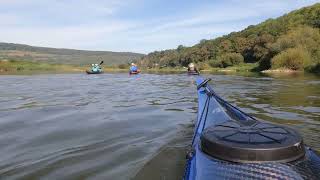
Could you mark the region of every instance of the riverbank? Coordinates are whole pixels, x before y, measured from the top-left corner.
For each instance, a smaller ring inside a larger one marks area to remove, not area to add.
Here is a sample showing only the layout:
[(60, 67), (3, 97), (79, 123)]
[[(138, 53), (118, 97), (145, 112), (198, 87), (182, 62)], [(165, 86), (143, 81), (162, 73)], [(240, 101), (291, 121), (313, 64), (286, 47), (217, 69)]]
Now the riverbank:
[(284, 73), (288, 74), (297, 73), (302, 73), (303, 71), (292, 70), (290, 69), (282, 68), (280, 69), (272, 69), (261, 71), (263, 73)]
[[(54, 73), (52, 74), (59, 73), (82, 73), (89, 69), (90, 69), (89, 64), (87, 65), (89, 66), (82, 66), (62, 64), (55, 64), (43, 63), (27, 61), (5, 60), (0, 60), (0, 74), (6, 75), (23, 74), (47, 74)], [(142, 68), (142, 72), (145, 73), (182, 73), (186, 71), (186, 69), (180, 68), (175, 68), (153, 69), (146, 69)], [(104, 72), (115, 73), (127, 73), (129, 69), (125, 68), (119, 68), (115, 66), (106, 66), (102, 65)]]
[[(5, 75), (27, 74), (42, 74), (69, 73), (83, 73), (87, 70), (90, 69), (90, 64), (86, 66), (62, 64), (55, 64), (43, 63), (27, 61), (5, 60), (0, 60), (0, 74)], [(127, 69), (123, 69), (111, 67), (103, 67), (104, 72), (128, 72), (128, 70)]]
[[(259, 68), (259, 64), (257, 63), (245, 63), (235, 66), (230, 66), (225, 68), (213, 67), (206, 66), (202, 67), (200, 65), (200, 73), (206, 74), (207, 73), (224, 73), (229, 74), (238, 73), (242, 74), (251, 73), (260, 73), (272, 75), (273, 74), (298, 74), (305, 73), (318, 75), (320, 72), (319, 73), (320, 68), (308, 69), (304, 70), (306, 71), (300, 70), (292, 70), (287, 68), (271, 69), (260, 71)], [(160, 68), (142, 69), (143, 72), (160, 73), (184, 73), (188, 70), (187, 69), (186, 67), (167, 67), (163, 68)]]
[(0, 74), (17, 74), (24, 73), (28, 74), (37, 73), (72, 73), (81, 72), (85, 71), (86, 68), (81, 66), (70, 65), (58, 64), (52, 64), (35, 62), (25, 61), (5, 60), (1, 60), (0, 63)]
[[(207, 67), (201, 67), (197, 69), (199, 69), (201, 73), (206, 73), (221, 72), (226, 73), (231, 72), (229, 73), (238, 72), (258, 72), (254, 70), (257, 68), (258, 64), (254, 63), (250, 64), (249, 63), (245, 64), (242, 64), (238, 66), (232, 66), (225, 68), (216, 68), (205, 66)], [(188, 70), (187, 69), (186, 67), (166, 67), (162, 68), (147, 68), (149, 69), (141, 68), (142, 72), (161, 73), (184, 73)]]
[[(87, 66), (60, 64), (54, 64), (34, 62), (26, 61), (4, 60), (0, 60), (0, 74), (6, 74), (10, 75), (19, 74), (39, 74), (72, 73), (83, 73), (90, 68), (88, 64)], [(277, 74), (290, 74), (303, 73), (303, 71), (296, 71), (288, 69), (273, 69), (261, 71), (257, 71), (258, 63), (253, 63), (251, 64), (247, 63), (236, 66), (232, 66), (225, 68), (213, 68), (208, 66), (199, 68), (202, 74), (218, 73), (231, 74), (238, 73), (242, 74), (251, 73)], [(142, 73), (169, 74), (173, 74), (186, 73), (187, 69), (186, 67), (181, 67), (149, 68), (145, 68), (141, 67)], [(110, 66), (102, 65), (104, 72), (109, 73), (127, 73), (129, 67), (124, 68), (120, 68), (117, 66)], [(320, 74), (317, 72), (311, 72), (314, 74)]]

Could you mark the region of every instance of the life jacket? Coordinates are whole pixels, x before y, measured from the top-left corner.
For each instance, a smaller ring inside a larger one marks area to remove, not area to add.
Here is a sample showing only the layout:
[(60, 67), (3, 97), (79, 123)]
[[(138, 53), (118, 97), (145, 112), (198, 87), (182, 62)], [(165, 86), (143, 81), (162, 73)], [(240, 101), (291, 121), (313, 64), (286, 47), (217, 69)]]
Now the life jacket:
[(138, 70), (137, 66), (131, 66), (130, 69), (131, 72), (137, 72)]
[(94, 72), (100, 72), (101, 71), (101, 67), (99, 66), (92, 66), (91, 70)]

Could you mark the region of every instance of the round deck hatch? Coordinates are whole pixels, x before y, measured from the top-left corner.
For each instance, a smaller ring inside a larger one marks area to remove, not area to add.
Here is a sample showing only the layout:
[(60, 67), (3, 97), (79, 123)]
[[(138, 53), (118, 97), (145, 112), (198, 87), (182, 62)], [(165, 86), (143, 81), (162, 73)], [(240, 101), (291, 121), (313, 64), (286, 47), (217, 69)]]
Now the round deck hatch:
[(266, 162), (288, 162), (293, 161), (304, 156), (305, 150), (301, 136), (294, 130), (290, 128), (269, 123), (258, 122), (251, 126), (242, 126), (238, 121), (229, 121), (222, 124), (212, 126), (205, 129), (201, 136), (201, 150), (211, 156), (221, 159), (234, 162), (249, 162), (253, 163)]

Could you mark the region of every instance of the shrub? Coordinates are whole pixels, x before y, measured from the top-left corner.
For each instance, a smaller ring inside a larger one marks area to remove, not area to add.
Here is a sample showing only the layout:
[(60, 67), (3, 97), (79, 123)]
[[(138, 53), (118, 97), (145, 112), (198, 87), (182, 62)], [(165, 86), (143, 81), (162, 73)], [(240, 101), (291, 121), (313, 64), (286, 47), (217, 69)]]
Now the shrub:
[(119, 67), (117, 68), (122, 69), (128, 69), (130, 67), (126, 64), (121, 64), (117, 66)]
[(229, 53), (222, 55), (220, 58), (221, 63), (224, 68), (226, 67), (240, 64), (244, 62), (244, 60), (243, 56), (239, 53)]
[(306, 26), (301, 26), (291, 30), (286, 34), (282, 35), (276, 42), (270, 45), (271, 50), (276, 54), (290, 48), (301, 47), (301, 46), (305, 48), (310, 54), (310, 56), (314, 59), (312, 60), (316, 60), (319, 58), (320, 38), (320, 33), (318, 29)]
[(223, 67), (222, 62), (219, 60), (210, 60), (209, 63), (210, 66), (213, 67)]
[(320, 63), (316, 64), (307, 68), (306, 70), (313, 73), (317, 73), (320, 74)]
[(202, 70), (209, 69), (209, 65), (207, 63), (203, 62), (200, 62), (195, 66), (199, 69), (197, 70)]
[(274, 57), (273, 57), (271, 61), (272, 63), (272, 69), (285, 68), (287, 68), (293, 70), (303, 70), (303, 69), (311, 64), (311, 59), (310, 55), (307, 50), (301, 47), (296, 47), (298, 48), (290, 48), (284, 51), (283, 51)]
[(313, 72), (318, 73), (320, 74), (320, 63), (317, 64), (317, 65), (313, 67)]
[(258, 66), (256, 70), (259, 71), (266, 70), (271, 68), (271, 60), (267, 58), (263, 58), (258, 62)]

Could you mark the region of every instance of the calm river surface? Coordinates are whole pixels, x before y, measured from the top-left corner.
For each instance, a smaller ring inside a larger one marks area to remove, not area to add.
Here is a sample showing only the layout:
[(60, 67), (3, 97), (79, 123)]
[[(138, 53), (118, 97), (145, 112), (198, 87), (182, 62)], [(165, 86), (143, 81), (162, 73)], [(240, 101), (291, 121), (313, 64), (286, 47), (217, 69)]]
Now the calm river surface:
[[(60, 74), (54, 75), (13, 76), (7, 75), (0, 76), (0, 179), (122, 179), (181, 179), (183, 171), (185, 152), (190, 143), (197, 110), (197, 99), (195, 83), (195, 77), (182, 74), (178, 75), (167, 75), (143, 74), (136, 76), (129, 76), (125, 74), (107, 74), (97, 75), (75, 74)], [(213, 79), (212, 84), (219, 95), (257, 117), (269, 121), (281, 124), (285, 124), (297, 129), (302, 133), (305, 143), (320, 151), (320, 77), (305, 75), (274, 77), (223, 75), (203, 75)]]

